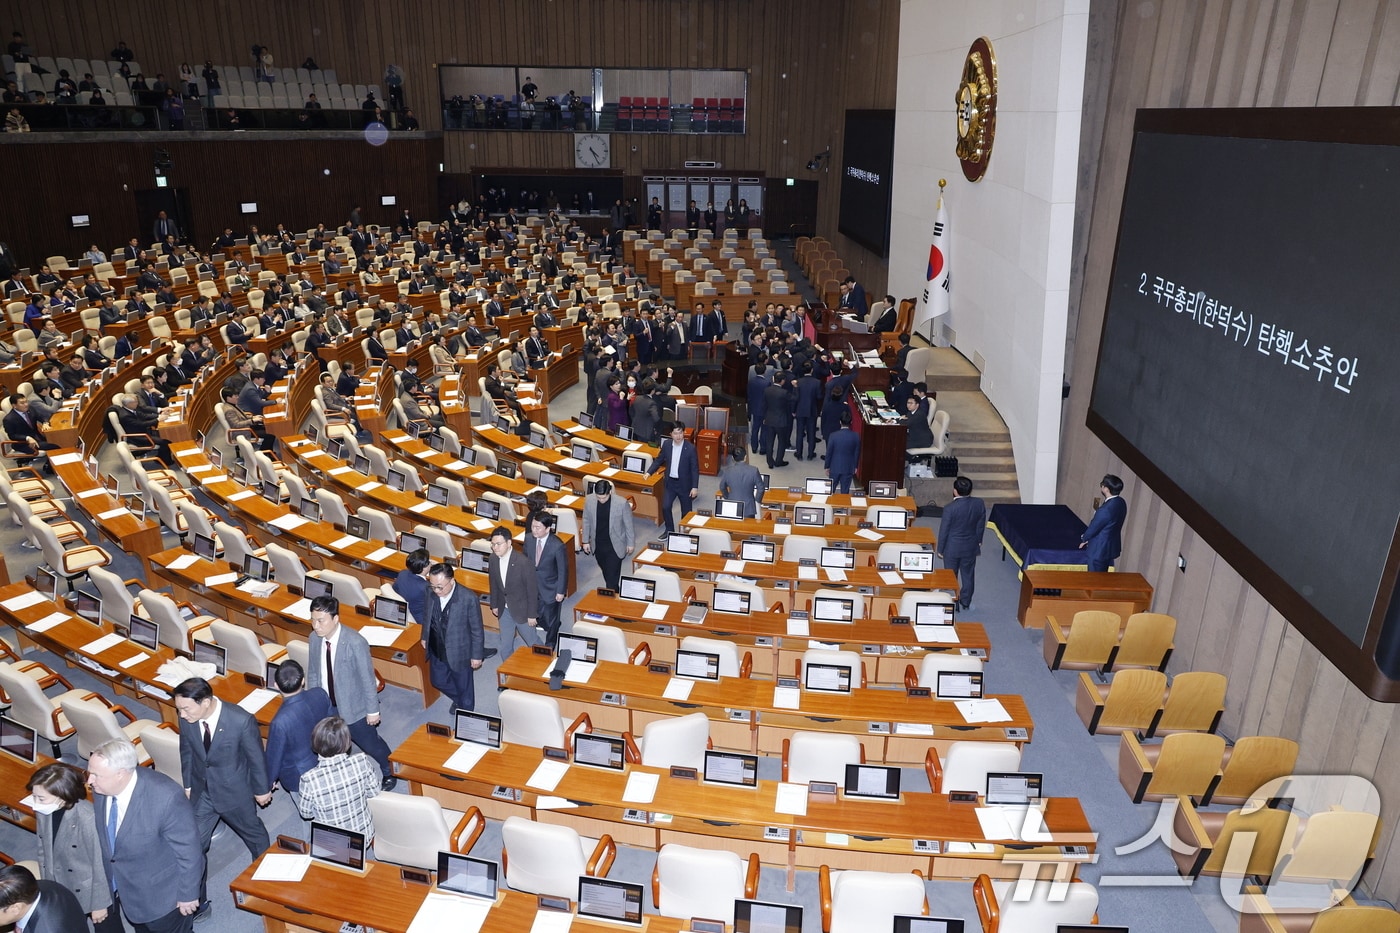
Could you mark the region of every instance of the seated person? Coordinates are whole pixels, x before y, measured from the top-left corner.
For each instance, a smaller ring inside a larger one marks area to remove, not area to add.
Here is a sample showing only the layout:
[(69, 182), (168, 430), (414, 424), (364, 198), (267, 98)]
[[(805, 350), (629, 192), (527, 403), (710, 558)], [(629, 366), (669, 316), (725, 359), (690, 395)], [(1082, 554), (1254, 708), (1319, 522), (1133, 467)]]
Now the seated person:
[(76, 355), (70, 358), (68, 366), (61, 371), (60, 379), (64, 385), (70, 392), (70, 397), (86, 386), (89, 377), (82, 355)]
[[(45, 441), (43, 425), (39, 418), (29, 412), (29, 398), (17, 393), (10, 396), (11, 410), (3, 417), (3, 427), (8, 437), (15, 445), (13, 451), (19, 466), (31, 465), (42, 456), (41, 451), (58, 449), (58, 445)], [(53, 468), (44, 458), (43, 471), (49, 475), (53, 475)]]
[(506, 409), (505, 416), (511, 423), (516, 433), (528, 437), (529, 433), (529, 422), (514, 392), (502, 380), (502, 372), (498, 364), (493, 362), (488, 365), (484, 386), (487, 393), (497, 405), (498, 412), (503, 404)]
[(266, 370), (255, 369), (250, 372), (248, 381), (239, 392), (237, 403), (240, 409), (253, 415), (262, 415), (264, 410), (269, 404), (270, 391), (266, 384)]
[(510, 356), (510, 369), (519, 379), (528, 379), (529, 375), (530, 362), (525, 340), (521, 340), (516, 343), (514, 350)]
[(906, 402), (907, 415), (904, 420), (907, 431), (907, 449), (911, 450), (932, 447), (934, 440), (927, 416), (918, 399), (911, 396)]
[(527, 359), (530, 368), (541, 368), (548, 362), (551, 350), (542, 336), (539, 327), (532, 325), (529, 330), (529, 336), (525, 342)]
[(158, 409), (140, 405), (137, 395), (123, 394), (120, 398), (120, 407), (116, 410), (123, 431), (128, 435), (145, 434), (151, 439), (155, 455), (168, 467), (176, 465), (172, 454), (169, 441), (160, 437), (157, 427), (160, 415)]
[(272, 453), (276, 448), (276, 437), (266, 432), (262, 415), (252, 415), (242, 410), (237, 404), (238, 392), (227, 386), (220, 391), (221, 399), (225, 405), (225, 417), (231, 433), (242, 431), (247, 431), (259, 440), (259, 449)]
[(58, 329), (56, 321), (51, 317), (45, 319), (42, 329), (38, 332), (38, 346), (42, 349), (52, 346), (63, 346), (67, 340), (67, 336)]
[(398, 398), (403, 407), (405, 413), (410, 420), (429, 423), (435, 428), (441, 428), (446, 424), (439, 407), (431, 403), (426, 396), (418, 394), (419, 384), (415, 378), (405, 374), (400, 377), (400, 390)]
[(352, 401), (339, 392), (332, 374), (328, 372), (323, 372), (320, 377), (320, 397), (323, 406), (328, 413), (333, 412), (345, 415), (355, 427), (358, 436), (365, 434)]
[(367, 801), (381, 792), (383, 776), (378, 765), (361, 751), (350, 756), (351, 739), (349, 727), (341, 717), (333, 716), (319, 721), (312, 730), (311, 744), (318, 757), (318, 764), (301, 776), (297, 801), (299, 811), (304, 818), (365, 834), (367, 839), (372, 838), (375, 829)]

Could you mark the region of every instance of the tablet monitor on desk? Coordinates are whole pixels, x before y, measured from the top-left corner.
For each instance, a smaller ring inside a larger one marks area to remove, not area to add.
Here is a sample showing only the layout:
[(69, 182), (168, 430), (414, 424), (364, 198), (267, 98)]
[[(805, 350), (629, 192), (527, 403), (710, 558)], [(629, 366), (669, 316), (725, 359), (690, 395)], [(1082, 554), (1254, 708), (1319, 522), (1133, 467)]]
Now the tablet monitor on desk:
[(270, 579), (271, 568), (268, 560), (249, 553), (244, 559), (244, 574), (251, 579), (260, 582), (266, 582)]
[(576, 459), (586, 462), (592, 462), (596, 451), (592, 444), (587, 443), (573, 442), (570, 446), (571, 456)]
[(704, 783), (739, 787), (754, 788), (758, 786), (757, 768), (758, 764), (757, 756), (752, 754), (707, 750), (704, 755), (703, 778)]
[(312, 858), (333, 865), (359, 872), (365, 871), (365, 856), (366, 840), (364, 834), (313, 821), (311, 825), (310, 842), (310, 853)]
[(216, 676), (224, 676), (227, 672), (227, 664), (226, 649), (218, 645), (196, 639), (193, 643), (193, 659), (196, 662), (212, 664), (216, 667)]
[(216, 546), (214, 538), (194, 531), (192, 535), (191, 549), (195, 555), (205, 560), (212, 561), (216, 560)]
[(1062, 924), (1056, 926), (1056, 933), (1130, 933), (1130, 928), (1126, 926), (1079, 925), (1068, 925)]
[(343, 459), (345, 451), (345, 444), (343, 440), (339, 438), (329, 438), (326, 444), (326, 450), (328, 455), (336, 459)]
[(387, 472), (386, 484), (391, 490), (402, 492), (407, 491), (408, 475), (401, 470), (392, 468)]
[(856, 552), (853, 548), (821, 547), (819, 555), (819, 566), (826, 569), (834, 569), (849, 570), (855, 567)]
[(593, 877), (584, 875), (579, 877), (577, 915), (582, 918), (641, 927), (643, 922), (642, 905), (643, 885)]
[(51, 570), (41, 567), (35, 569), (35, 590), (46, 599), (53, 601), (58, 600), (58, 575)]
[(467, 547), (463, 547), (460, 553), (459, 565), (462, 569), (477, 572), (487, 572), (489, 568), (489, 554)]
[(623, 469), (627, 471), (638, 473), (646, 473), (647, 469), (647, 457), (635, 454), (624, 454), (623, 461)]
[(842, 664), (808, 663), (803, 666), (803, 687), (809, 691), (848, 694), (852, 688), (853, 674), (851, 666)]
[(898, 800), (900, 796), (900, 771), (898, 767), (858, 764), (846, 764), (845, 769), (845, 778), (843, 786), (843, 795), (848, 798), (883, 800)]
[(804, 491), (806, 495), (829, 495), (833, 493), (834, 485), (833, 480), (826, 478), (805, 478)]
[(497, 418), (495, 426), (497, 430), (503, 433), (511, 433), (512, 429), (512, 425), (509, 419), (503, 415)]
[(36, 731), (6, 716), (0, 716), (0, 749), (26, 763), (34, 763), (36, 756)]
[(922, 550), (900, 551), (899, 572), (910, 573), (928, 573), (933, 572), (934, 552)]
[(627, 441), (631, 441), (633, 438), (633, 431), (630, 425), (618, 425), (615, 430), (619, 439)]
[(491, 521), (495, 521), (499, 520), (500, 512), (500, 503), (494, 500), (483, 498), (478, 499), (475, 504), (474, 510), (477, 517)]
[(747, 540), (740, 543), (740, 558), (746, 562), (752, 561), (772, 564), (775, 560), (775, 544), (771, 542)]
[(280, 503), (282, 498), (282, 494), (280, 486), (278, 482), (274, 480), (264, 479), (261, 483), (261, 496), (272, 503)]
[(356, 454), (353, 459), (352, 466), (353, 470), (367, 476), (371, 475), (371, 468), (368, 456), (364, 454)]
[(449, 493), (448, 489), (442, 486), (434, 484), (425, 487), (424, 491), (426, 500), (431, 503), (438, 506), (445, 506), (449, 504)]
[(876, 512), (875, 519), (875, 526), (877, 530), (908, 530), (908, 512), (901, 509), (881, 509)]
[(373, 601), (373, 618), (378, 621), (385, 622), (402, 627), (408, 625), (408, 603), (378, 594)]
[(682, 649), (678, 649), (676, 655), (675, 676), (695, 680), (705, 680), (716, 682), (720, 679), (719, 662), (720, 656), (716, 653)]
[(129, 617), (127, 637), (133, 642), (150, 651), (156, 651), (160, 643), (158, 623), (134, 614)]
[(625, 769), (625, 743), (622, 738), (580, 731), (573, 733), (573, 757), (574, 763), (603, 769), (620, 771)]
[(223, 456), (221, 451), (217, 448), (211, 447), (208, 452), (208, 458), (210, 463), (216, 470), (222, 467)]
[(537, 447), (546, 448), (551, 446), (547, 429), (539, 424), (531, 423), (529, 430), (529, 442)]
[(744, 510), (743, 503), (737, 500), (723, 499), (716, 500), (715, 516), (719, 518), (732, 519), (738, 520), (744, 518)]
[(949, 602), (920, 602), (915, 606), (914, 624), (919, 625), (953, 625), (953, 604)]
[(596, 663), (597, 659), (598, 641), (595, 637), (569, 633), (559, 635), (557, 641), (557, 652), (561, 654), (566, 650), (570, 651), (572, 661), (586, 663)]
[(699, 536), (675, 532), (667, 534), (666, 546), (667, 552), (689, 555), (697, 555), (699, 551)]
[(620, 577), (619, 595), (623, 598), (650, 603), (655, 601), (655, 580), (624, 575)]
[(983, 695), (983, 679), (985, 675), (981, 672), (944, 670), (937, 673), (936, 696), (941, 699), (981, 699)]
[(501, 748), (501, 718), (471, 711), (456, 709), (454, 713), (454, 737), (460, 741), (495, 748)]
[(508, 479), (515, 479), (519, 471), (518, 465), (513, 461), (502, 459), (498, 459), (496, 468), (496, 472), (500, 475)]
[(826, 525), (826, 509), (819, 506), (796, 506), (795, 511), (794, 523), (799, 525), (820, 527)]
[(713, 591), (711, 607), (718, 612), (748, 615), (750, 611), (751, 593), (747, 591), (738, 591), (718, 588)]
[(75, 612), (79, 617), (94, 622), (99, 622), (102, 617), (102, 599), (96, 597), (79, 590), (76, 595)]
[(796, 905), (780, 904), (741, 899), (735, 899), (734, 933), (801, 933), (803, 918), (803, 907)]
[(494, 862), (452, 852), (439, 851), (438, 856), (437, 888), (455, 894), (495, 901), (497, 894), (499, 866)]
[(426, 537), (420, 534), (408, 532), (400, 532), (399, 536), (398, 549), (401, 553), (409, 554), (416, 550), (426, 549), (427, 543)]
[(854, 604), (852, 599), (844, 598), (816, 596), (813, 600), (812, 616), (815, 621), (848, 623), (854, 620)]
[(594, 426), (592, 416), (587, 413), (581, 412), (577, 414), (575, 419), (576, 423), (585, 428), (593, 428)]
[(313, 576), (306, 576), (302, 587), (303, 597), (309, 600), (313, 600), (322, 596), (334, 596), (334, 585), (328, 581)]
[(560, 491), (562, 487), (562, 478), (561, 474), (548, 471), (541, 471), (538, 478), (538, 485), (542, 488), (548, 491)]
[(895, 499), (897, 496), (897, 483), (892, 481), (872, 481), (868, 484), (867, 493), (867, 498), (876, 499)]
[(893, 919), (893, 933), (964, 933), (964, 920), (956, 918), (939, 918), (914, 915), (896, 915)]
[(1023, 806), (1039, 801), (1042, 795), (1043, 774), (1024, 772), (987, 772), (985, 803), (989, 806)]
[(349, 535), (366, 541), (370, 540), (370, 525), (369, 520), (359, 516), (352, 515), (347, 518), (346, 530)]
[(444, 452), (446, 442), (444, 436), (434, 433), (426, 436), (425, 442), (430, 449), (437, 452)]

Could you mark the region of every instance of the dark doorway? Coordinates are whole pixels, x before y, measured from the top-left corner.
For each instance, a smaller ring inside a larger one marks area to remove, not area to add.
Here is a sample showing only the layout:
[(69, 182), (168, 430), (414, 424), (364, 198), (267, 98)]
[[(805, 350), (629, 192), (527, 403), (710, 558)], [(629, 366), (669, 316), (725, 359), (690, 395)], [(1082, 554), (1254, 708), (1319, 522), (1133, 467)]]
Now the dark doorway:
[(168, 217), (176, 220), (180, 233), (180, 239), (196, 243), (200, 241), (194, 227), (190, 196), (187, 188), (168, 187), (134, 191), (138, 228), (135, 234), (143, 246), (154, 242), (154, 224), (160, 211), (165, 211)]

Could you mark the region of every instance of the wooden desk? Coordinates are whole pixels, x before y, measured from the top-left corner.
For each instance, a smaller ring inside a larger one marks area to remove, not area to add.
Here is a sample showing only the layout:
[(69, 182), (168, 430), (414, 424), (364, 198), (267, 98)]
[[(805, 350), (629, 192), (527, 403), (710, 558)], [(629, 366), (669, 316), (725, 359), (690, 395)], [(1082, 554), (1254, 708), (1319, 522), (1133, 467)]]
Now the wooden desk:
[(660, 447), (635, 441), (626, 441), (615, 435), (597, 428), (585, 428), (573, 419), (561, 419), (553, 422), (552, 427), (570, 439), (590, 442), (604, 447), (609, 453), (620, 457), (626, 454), (646, 454), (654, 459), (659, 456)]
[(682, 530), (689, 531), (699, 528), (729, 533), (735, 542), (748, 538), (771, 538), (777, 536), (821, 537), (833, 546), (836, 541), (843, 542), (842, 546), (858, 550), (873, 551), (885, 544), (892, 543), (906, 545), (912, 550), (932, 550), (935, 543), (934, 532), (930, 527), (912, 526), (903, 530), (886, 530), (862, 529), (856, 524), (799, 525), (794, 522), (779, 522), (761, 519), (733, 519), (700, 515), (696, 512), (685, 514), (680, 523)]
[[(154, 653), (127, 640), (95, 653), (84, 647), (112, 631), (110, 623), (97, 624), (73, 615), (67, 608), (49, 600), (42, 601), (15, 611), (0, 605), (0, 620), (14, 628), (22, 646), (36, 646), (49, 651), (73, 667), (79, 658), (92, 663), (80, 665), (91, 675), (107, 683), (116, 695), (140, 699), (157, 705), (164, 721), (174, 724), (179, 721), (170, 694), (170, 686), (156, 679), (160, 666), (176, 656), (171, 649), (161, 644)], [(228, 702), (238, 703), (255, 690), (239, 673), (211, 679), (216, 696)], [(265, 736), (268, 724), (280, 705), (280, 697), (274, 697), (254, 714)], [(33, 592), (26, 582), (0, 587), (0, 603)], [(41, 632), (26, 627), (60, 611), (67, 616), (66, 620)], [(121, 663), (142, 654), (147, 655), (143, 660), (125, 667)]]
[[(148, 580), (169, 586), (177, 600), (188, 601), (206, 608), (218, 607), (220, 615), (283, 646), (295, 639), (307, 641), (311, 632), (309, 606), (297, 588), (279, 585), (268, 597), (259, 598), (240, 590), (230, 582), (208, 585), (209, 578), (239, 569), (226, 562), (209, 562), (183, 548), (173, 548), (150, 556)], [(440, 694), (426, 676), (427, 664), (422, 627), (415, 622), (405, 626), (391, 645), (371, 645), (370, 652), (375, 668), (383, 680), (422, 694), (424, 708), (432, 705)], [(390, 624), (374, 621), (368, 609), (345, 606), (341, 614), (342, 623), (357, 630), (370, 626), (393, 628)], [(189, 558), (179, 570), (170, 565), (183, 558)]]
[[(691, 575), (704, 574), (713, 579), (714, 575), (725, 573), (755, 578), (767, 586), (770, 581), (788, 583), (788, 594), (823, 587), (870, 587), (875, 594), (897, 599), (906, 589), (929, 590), (945, 590), (956, 594), (960, 587), (953, 571), (939, 568), (930, 573), (917, 575), (883, 571), (868, 565), (842, 571), (843, 580), (833, 576), (831, 571), (818, 567), (800, 567), (796, 561), (776, 561), (772, 564), (729, 560), (715, 554), (688, 555), (657, 550), (643, 541), (634, 559), (637, 563), (653, 565)], [(852, 599), (863, 597), (856, 589), (851, 589)], [(803, 570), (816, 572), (809, 578), (802, 577)]]
[(905, 469), (907, 446), (907, 430), (902, 421), (887, 423), (876, 421), (868, 417), (858, 395), (853, 394), (849, 400), (852, 417), (851, 427), (861, 437), (861, 448), (857, 476), (864, 483), (875, 481), (894, 481), (902, 486)]
[(96, 478), (90, 473), (76, 450), (51, 451), (50, 461), (58, 478), (73, 496), (73, 500), (104, 537), (124, 552), (138, 556), (149, 575), (149, 555), (162, 548), (161, 525), (153, 519), (138, 518), (115, 497), (109, 494)]
[(1073, 614), (1082, 610), (1103, 610), (1115, 612), (1125, 618), (1133, 613), (1149, 611), (1153, 596), (1153, 588), (1141, 574), (1125, 572), (1101, 572), (1049, 570), (1025, 570), (1023, 575), (1017, 616), (1023, 626), (1041, 628), (1047, 615), (1054, 615), (1062, 625), (1068, 626)]
[[(951, 700), (908, 697), (904, 691), (859, 686), (846, 695), (802, 691), (799, 710), (785, 709), (774, 704), (774, 681), (728, 677), (717, 682), (696, 681), (683, 702), (663, 696), (670, 678), (633, 665), (600, 662), (586, 684), (565, 682), (561, 691), (550, 691), (548, 673), (554, 662), (522, 648), (501, 663), (497, 676), (501, 686), (554, 697), (568, 719), (587, 711), (596, 729), (641, 735), (647, 723), (699, 711), (711, 719), (710, 732), (715, 747), (775, 756), (781, 754), (782, 741), (798, 731), (820, 731), (862, 736), (868, 761), (914, 766), (922, 764), (929, 746), (967, 740), (1024, 743), (1033, 739), (1033, 721), (1020, 695), (997, 696), (1012, 720), (999, 723), (968, 724)], [(1026, 739), (1008, 738), (1007, 728), (1026, 729)]]
[[(754, 676), (772, 678), (776, 671), (788, 676), (802, 653), (818, 641), (862, 654), (870, 683), (902, 687), (906, 665), (918, 666), (925, 653), (957, 653), (980, 650), (988, 659), (992, 648), (984, 626), (978, 623), (957, 623), (957, 643), (920, 643), (912, 625), (893, 625), (883, 619), (859, 620), (849, 623), (808, 622), (808, 636), (789, 635), (789, 614), (782, 611), (754, 612), (748, 616), (710, 612), (702, 624), (694, 625), (682, 620), (687, 604), (658, 601), (651, 603), (600, 595), (597, 591), (584, 595), (574, 607), (576, 620), (613, 624), (622, 629), (631, 649), (646, 641), (656, 659), (673, 662), (680, 640), (686, 636), (719, 637), (734, 642), (743, 651), (752, 651)], [(652, 606), (664, 608), (665, 614), (655, 618), (643, 615)]]
[[(650, 804), (624, 802), (623, 793), (630, 771), (655, 773), (659, 770), (631, 764), (625, 773), (572, 766), (550, 794), (583, 804), (577, 808), (547, 809), (540, 806), (542, 793), (527, 783), (543, 757), (539, 749), (508, 745), (487, 753), (468, 773), (444, 771), (444, 763), (460, 745), (450, 739), (431, 736), (419, 728), (390, 755), (396, 775), (409, 781), (413, 793), (431, 796), (453, 810), (475, 805), (492, 820), (516, 815), (573, 827), (588, 837), (610, 834), (617, 843), (655, 850), (670, 842), (744, 854), (756, 851), (765, 863), (796, 869), (828, 865), (832, 868), (922, 872), (926, 877), (973, 878), (984, 872), (997, 877), (1014, 877), (1019, 868), (1015, 858), (1067, 861), (1059, 845), (1094, 845), (1093, 835), (1077, 798), (1051, 798), (1044, 813), (1052, 841), (1015, 852), (995, 843), (984, 853), (946, 854), (948, 842), (988, 844), (971, 805), (951, 803), (946, 795), (909, 792), (896, 803), (810, 797), (804, 817), (775, 813), (776, 782), (761, 781), (757, 789), (731, 788), (668, 778), (664, 774)], [(644, 809), (652, 822), (642, 824), (622, 818), (628, 808)], [(938, 852), (915, 850), (915, 841), (938, 841)], [(519, 801), (495, 794), (498, 787), (520, 790)], [(787, 839), (773, 839), (767, 829), (787, 830)]]
[[(448, 453), (435, 451), (420, 440), (415, 439), (400, 431), (390, 430), (379, 434), (379, 443), (416, 462), (430, 474), (461, 482), (469, 488), (493, 492), (508, 497), (520, 499), (537, 487), (520, 476), (508, 478), (483, 467), (472, 466)], [(552, 507), (570, 508), (580, 513), (584, 505), (584, 497), (566, 490), (556, 491), (544, 490)]]
[(545, 366), (529, 370), (531, 377), (540, 389), (544, 400), (549, 403), (568, 388), (578, 383), (580, 379), (580, 363), (582, 355), (581, 341), (573, 344), (567, 353), (560, 353), (559, 348), (564, 344), (556, 344), (552, 339), (547, 343), (555, 349)]
[[(875, 499), (863, 496), (836, 493), (826, 496), (826, 504), (838, 510), (868, 509), (873, 506), (885, 506), (905, 509), (910, 512), (917, 512), (917, 504), (911, 496), (899, 496), (893, 499)], [(765, 508), (782, 511), (794, 511), (797, 504), (811, 501), (812, 496), (800, 491), (795, 493), (788, 488), (770, 488), (765, 493), (761, 503)]]
[(21, 801), (28, 796), (26, 785), (33, 773), (46, 765), (53, 764), (56, 760), (37, 750), (41, 747), (48, 747), (43, 737), (36, 737), (36, 749), (35, 760), (32, 764), (24, 762), (9, 754), (0, 753), (0, 819), (31, 832), (36, 832), (36, 817), (31, 807)]

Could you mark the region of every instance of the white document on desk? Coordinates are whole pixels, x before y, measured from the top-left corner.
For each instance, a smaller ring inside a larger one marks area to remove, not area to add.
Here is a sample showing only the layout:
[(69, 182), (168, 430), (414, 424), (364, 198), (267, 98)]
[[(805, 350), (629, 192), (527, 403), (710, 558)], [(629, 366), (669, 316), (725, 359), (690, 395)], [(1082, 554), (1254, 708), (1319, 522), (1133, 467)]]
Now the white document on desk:
[(336, 550), (343, 550), (357, 543), (361, 542), (362, 539), (352, 535), (344, 535), (329, 544), (329, 548)]
[(873, 541), (882, 541), (885, 536), (870, 529), (859, 529), (854, 533), (858, 536)]
[(652, 603), (647, 606), (642, 615), (643, 618), (649, 620), (660, 620), (665, 618), (669, 609), (668, 605), (661, 603)]
[(405, 629), (400, 628), (375, 625), (365, 625), (358, 630), (371, 647), (378, 646), (385, 647), (393, 645)]
[(573, 457), (565, 457), (556, 462), (558, 466), (567, 469), (574, 470), (584, 466), (584, 461)]
[(301, 882), (311, 863), (311, 856), (288, 853), (269, 853), (264, 855), (252, 878), (257, 881)]
[(741, 574), (745, 572), (746, 562), (740, 559), (727, 559), (725, 563), (723, 572), (730, 574)]
[(660, 774), (648, 772), (635, 771), (630, 773), (621, 799), (625, 802), (640, 803), (644, 804), (652, 802), (659, 783)]
[(364, 558), (366, 561), (375, 562), (381, 562), (385, 560), (396, 552), (394, 548), (383, 546), (373, 551)]
[(636, 557), (637, 562), (649, 563), (655, 562), (659, 557), (661, 552), (652, 548), (647, 548)]
[(774, 535), (790, 535), (793, 526), (789, 523), (775, 523), (773, 530)]
[(692, 527), (702, 527), (706, 525), (709, 520), (709, 516), (699, 515), (695, 515), (687, 524)]
[(477, 531), (486, 531), (495, 527), (495, 523), (487, 519), (479, 518), (470, 522), (471, 527)]
[(955, 644), (960, 643), (956, 628), (952, 625), (914, 625), (914, 632), (917, 640), (922, 643), (932, 643)]
[(203, 582), (205, 586), (212, 587), (235, 582), (238, 578), (239, 574), (232, 572), (213, 575), (206, 577)]
[[(110, 520), (120, 516), (132, 514), (130, 510), (125, 507), (120, 507), (98, 513), (97, 518), (104, 520)], [(241, 498), (241, 496), (229, 496), (230, 500), (237, 498)], [(247, 495), (254, 495), (250, 490)]]
[(807, 637), (810, 633), (810, 624), (808, 619), (795, 618), (789, 617), (787, 621), (787, 635), (794, 637)]
[(579, 500), (579, 497), (575, 495), (570, 494), (561, 496), (558, 503), (562, 506), (571, 506)]
[(843, 583), (847, 581), (847, 575), (844, 569), (838, 568), (824, 568), (829, 580), (833, 582)]
[(178, 557), (167, 565), (167, 568), (173, 570), (182, 570), (198, 562), (200, 559), (197, 555), (189, 554), (185, 554)]
[(282, 530), (291, 531), (310, 522), (298, 514), (288, 513), (271, 520), (268, 524)]
[(966, 722), (974, 723), (1009, 722), (1013, 719), (998, 699), (993, 698), (954, 701), (956, 706)]
[(68, 453), (49, 457), (49, 463), (53, 466), (59, 466), (74, 463), (81, 462), (82, 455), (78, 453)]
[(564, 682), (572, 684), (585, 684), (590, 680), (597, 668), (597, 664), (575, 660), (571, 662), (564, 675)]
[(114, 633), (109, 633), (82, 646), (79, 650), (89, 654), (97, 654), (107, 649), (123, 643), (125, 640), (124, 636)]
[(37, 633), (41, 633), (71, 619), (73, 617), (62, 611), (54, 612), (26, 626), (32, 632)]
[(902, 586), (904, 582), (899, 573), (892, 571), (880, 571), (879, 574), (883, 583), (890, 586)]
[(0, 606), (10, 611), (16, 611), (27, 607), (45, 602), (45, 596), (33, 590), (0, 602)]
[(425, 501), (416, 504), (410, 508), (410, 511), (420, 514), (430, 511), (435, 508), (435, 504), (429, 501)]
[(795, 710), (800, 709), (801, 692), (800, 688), (792, 687), (775, 687), (773, 693), (773, 707), (780, 709), (790, 709)]
[(894, 724), (894, 734), (899, 735), (924, 736), (933, 736), (934, 732), (934, 728), (932, 724), (928, 723), (910, 723), (898, 722)]
[(820, 568), (812, 566), (798, 566), (798, 576), (799, 580), (817, 580), (819, 577), (818, 572)]
[(781, 782), (777, 787), (774, 808), (775, 813), (802, 816), (806, 815), (809, 789), (808, 784)]
[(825, 505), (827, 502), (828, 496), (824, 494), (816, 494), (811, 496), (810, 502), (815, 505)]
[(238, 702), (238, 706), (250, 713), (255, 714), (279, 695), (275, 692), (265, 688), (256, 688)]
[(854, 508), (865, 508), (867, 505), (867, 501), (865, 497), (851, 497), (851, 506)]
[(486, 746), (470, 742), (466, 742), (459, 746), (443, 764), (444, 768), (462, 773), (470, 773), (471, 769), (481, 760), (490, 749)]
[(526, 782), (528, 786), (551, 793), (558, 785), (569, 769), (569, 763), (551, 760), (542, 760)]
[(618, 474), (620, 470), (612, 467), (608, 467), (601, 471), (601, 474), (605, 477), (612, 477)]
[(120, 668), (128, 669), (152, 657), (147, 652), (140, 652), (118, 663)]
[(303, 598), (283, 608), (282, 613), (304, 621), (309, 621), (311, 601), (309, 598)]
[(369, 492), (377, 489), (383, 486), (383, 484), (377, 481), (371, 481), (358, 485), (355, 489), (356, 492)]
[(694, 685), (694, 681), (683, 678), (672, 677), (668, 682), (663, 693), (663, 697), (670, 700), (683, 701), (688, 700)]
[(440, 933), (449, 929), (455, 933), (478, 933), (494, 905), (494, 901), (459, 896), (432, 891), (425, 897), (408, 929), (408, 933)]
[(538, 910), (528, 933), (566, 933), (570, 930), (574, 917), (573, 912), (565, 911)]

